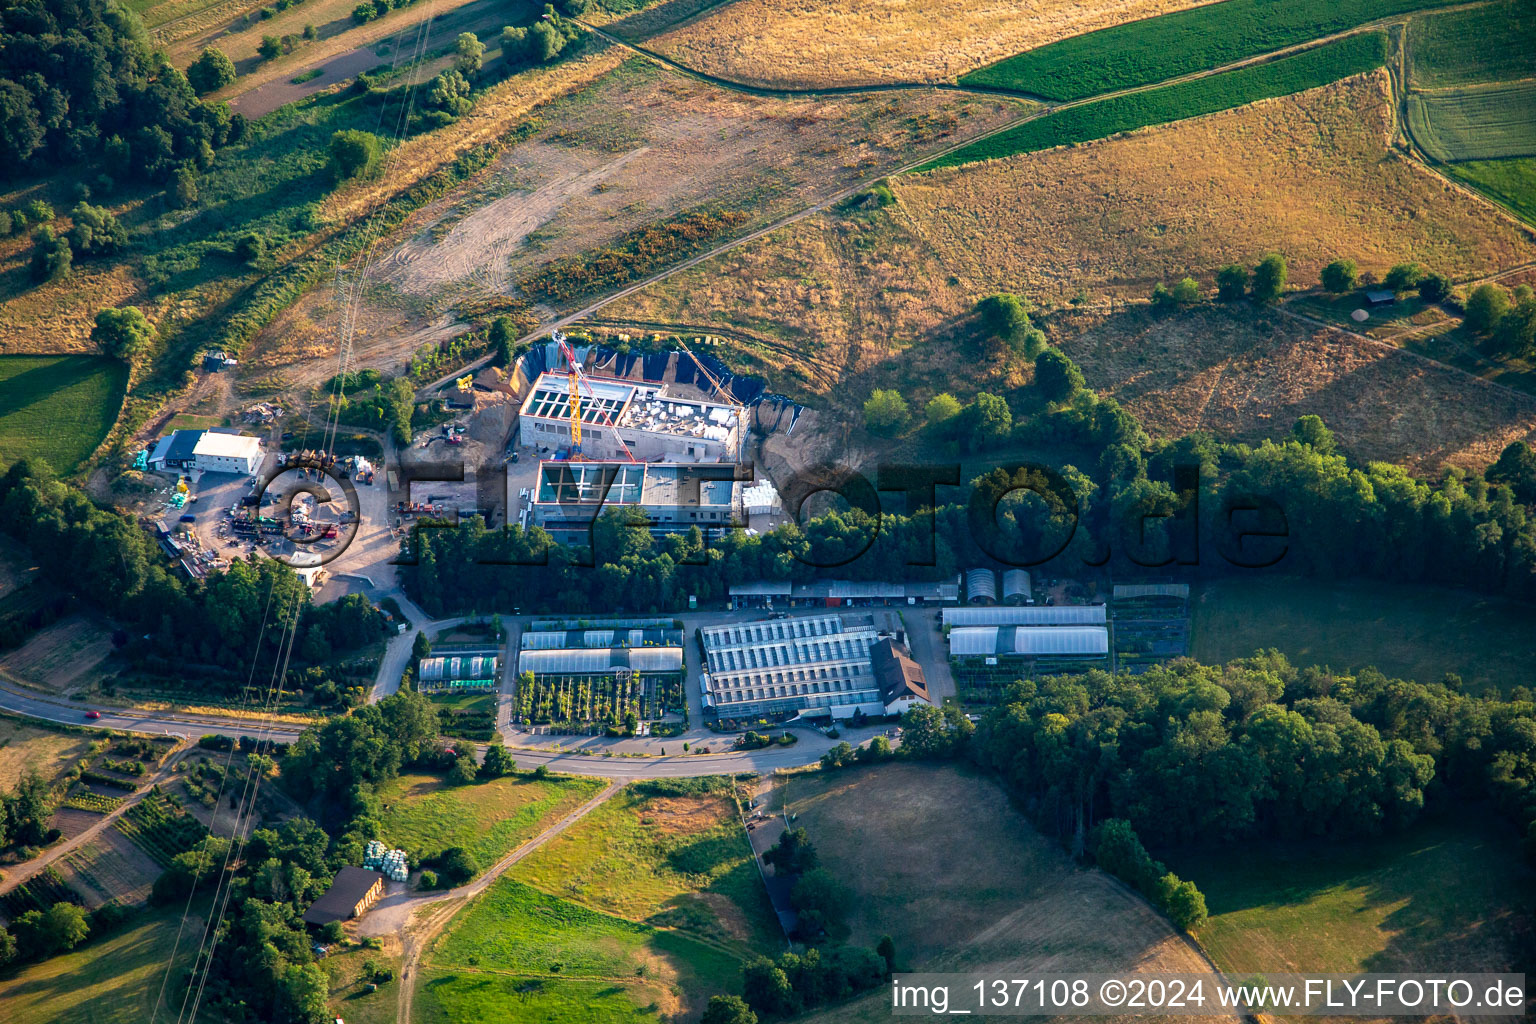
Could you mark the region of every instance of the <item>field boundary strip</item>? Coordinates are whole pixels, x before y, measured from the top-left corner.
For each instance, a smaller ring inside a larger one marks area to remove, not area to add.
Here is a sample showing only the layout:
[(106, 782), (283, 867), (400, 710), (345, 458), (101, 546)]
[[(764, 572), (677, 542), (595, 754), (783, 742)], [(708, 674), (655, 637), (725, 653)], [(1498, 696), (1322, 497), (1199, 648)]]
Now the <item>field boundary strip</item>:
[(1008, 89), (1062, 101), (1075, 100), (1173, 79), (1263, 55), (1383, 25), (1419, 11), (1458, 6), (1457, 0), (1299, 0), (1280, 5), (1268, 0), (1225, 0), (1074, 36), (1012, 56), (960, 77), (960, 84)]
[(1382, 66), (1386, 59), (1386, 35), (1381, 31), (1354, 34), (1278, 59), (1203, 75), (1177, 83), (1059, 107), (1042, 116), (923, 163), (919, 172), (1102, 139), (1137, 129), (1189, 119), (1323, 86)]

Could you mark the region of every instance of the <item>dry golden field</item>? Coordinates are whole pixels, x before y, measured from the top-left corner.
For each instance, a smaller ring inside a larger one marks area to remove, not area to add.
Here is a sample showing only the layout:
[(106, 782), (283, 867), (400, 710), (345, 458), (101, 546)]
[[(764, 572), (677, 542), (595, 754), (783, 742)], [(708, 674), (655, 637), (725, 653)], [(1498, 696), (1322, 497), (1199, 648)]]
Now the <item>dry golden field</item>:
[(1395, 263), (1413, 259), (1459, 281), (1536, 259), (1532, 233), (1389, 149), (1394, 117), (1385, 70), (1311, 91), (1100, 142), (907, 178), (900, 183), (901, 216), (934, 245), (951, 271), (984, 291), (1007, 285), (1047, 300), (1069, 297), (1080, 288), (1145, 297), (1153, 282), (1193, 274), (1209, 283), (1216, 267), (1229, 262), (1251, 262), (1271, 250), (1287, 255), (1292, 283), (1315, 284), (1320, 268), (1339, 256), (1353, 257), (1363, 270), (1380, 274)]
[[(942, 389), (962, 395), (1023, 384), (1026, 370), (979, 360), (953, 331), (977, 298), (998, 290), (1019, 291), (1053, 307), (1085, 290), (1091, 303), (1147, 296), (1153, 282), (1192, 274), (1209, 284), (1217, 266), (1278, 250), (1289, 256), (1292, 283), (1312, 285), (1322, 264), (1346, 254), (1374, 273), (1411, 258), (1462, 280), (1536, 259), (1530, 232), (1386, 148), (1391, 116), (1384, 74), (1112, 140), (896, 180), (897, 205), (884, 212), (810, 218), (603, 309), (604, 318), (730, 330), (733, 359), (770, 376), (776, 387), (851, 411), (875, 387), (897, 386), (917, 402)], [(1090, 385), (1123, 399), (1162, 437), (1201, 427), (1248, 438), (1275, 436), (1306, 410), (1324, 414), (1357, 456), (1435, 465), (1484, 463), (1533, 426), (1530, 400), (1410, 355), (1277, 318), (1262, 329), (1231, 322), (1224, 313), (1173, 324), (1119, 316), (1058, 314), (1048, 322), (1052, 339), (1083, 363)]]
[[(710, 85), (635, 58), (538, 113), (548, 127), (508, 150), (492, 167), (421, 211), (376, 248), (357, 342), (360, 361), (386, 367), (450, 328), (443, 315), (463, 299), (512, 294), (518, 282), (552, 261), (609, 243), (623, 233), (702, 207), (749, 213), (744, 230), (836, 193), (919, 154), (995, 126), (1018, 108), (1009, 102), (940, 92), (791, 99), (752, 96)], [(246, 361), (254, 374), (331, 355), (334, 289), (321, 286), (263, 334)]]
[(736, 0), (648, 40), (646, 45), (689, 66), (722, 77), (768, 87), (824, 87), (880, 83), (952, 81), (959, 76), (1008, 56), (1067, 37), (1198, 5), (1198, 0), (959, 0), (851, 0), (833, 5), (820, 0)]
[(1154, 436), (1171, 437), (1202, 429), (1219, 437), (1251, 442), (1283, 436), (1299, 416), (1315, 412), (1335, 431), (1345, 452), (1355, 460), (1386, 460), (1431, 474), (1448, 465), (1480, 468), (1493, 461), (1510, 441), (1536, 438), (1536, 399), (1381, 343), (1365, 341), (1272, 312), (1260, 314), (1218, 307), (1165, 316), (1140, 307), (1122, 313), (1064, 318), (1059, 331), (1062, 350), (1079, 363), (1090, 386), (1125, 403)]
[(832, 365), (859, 367), (923, 338), (991, 291), (1013, 290), (1054, 305), (1085, 291), (1092, 297), (1146, 297), (1153, 283), (1192, 274), (1209, 284), (1220, 264), (1253, 261), (1270, 250), (1287, 254), (1292, 284), (1313, 285), (1323, 264), (1345, 254), (1378, 275), (1397, 261), (1414, 260), (1462, 280), (1536, 259), (1532, 232), (1387, 148), (1392, 116), (1384, 72), (1293, 96), (1104, 141), (898, 179), (893, 187), (899, 203), (883, 214), (809, 219), (606, 308), (604, 316), (749, 329), (773, 335)]
[[(1056, 842), (1036, 831), (991, 779), (964, 774), (950, 766), (891, 764), (839, 772), (793, 775), (782, 781), (796, 825), (807, 830), (825, 868), (853, 890), (850, 942), (872, 946), (882, 934), (892, 935), (901, 969), (953, 972), (997, 972), (1006, 978), (1053, 972), (1210, 973), (1210, 965), (1139, 897), (1101, 871), (1078, 867)], [(890, 1020), (890, 995), (883, 991), (812, 1015), (817, 1023)]]

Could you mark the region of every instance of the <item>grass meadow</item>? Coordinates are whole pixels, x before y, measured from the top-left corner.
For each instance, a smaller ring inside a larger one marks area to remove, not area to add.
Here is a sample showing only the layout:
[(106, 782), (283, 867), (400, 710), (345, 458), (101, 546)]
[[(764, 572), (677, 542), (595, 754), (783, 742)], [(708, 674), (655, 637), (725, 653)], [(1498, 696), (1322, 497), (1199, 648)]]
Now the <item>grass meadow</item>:
[(34, 769), (47, 781), (54, 782), (72, 765), (87, 753), (91, 741), (85, 734), (57, 731), (33, 725), (21, 719), (0, 715), (0, 786), (9, 789), (28, 768)]
[(671, 997), (664, 985), (642, 979), (622, 982), (571, 978), (527, 978), (462, 969), (424, 968), (420, 973), (421, 981), (412, 1006), (414, 1024), (460, 1024), (467, 1021), (536, 1021), (545, 1024), (635, 1024), (663, 1021), (663, 1001)]
[(1115, 90), (1161, 82), (1289, 47), (1396, 15), (1453, 2), (1449, 0), (1228, 0), (1100, 30), (1019, 54), (961, 77), (961, 84), (1008, 89), (1059, 100), (1079, 99)]
[(705, 989), (716, 993), (733, 988), (740, 958), (683, 935), (604, 914), (548, 894), (506, 876), (490, 887), (485, 894), (450, 926), (431, 954), (432, 963), (438, 967), (469, 966), (516, 975), (603, 978), (663, 978), (673, 973), (687, 978), (690, 995)]
[(1522, 858), (1516, 838), (1497, 813), (1472, 810), (1422, 822), (1396, 835), (1366, 840), (1271, 841), (1246, 845), (1238, 857), (1229, 849), (1157, 852), (1175, 873), (1194, 881), (1206, 896), (1210, 919), (1197, 929), (1198, 939), (1221, 967), (1230, 971), (1414, 972), (1515, 970), (1532, 938), (1532, 869)]
[(1447, 166), (1444, 170), (1451, 176), (1464, 182), (1505, 206), (1527, 222), (1536, 225), (1536, 158), (1526, 158), (1492, 161), (1467, 161)]
[(772, 949), (781, 937), (724, 779), (704, 783), (634, 783), (514, 867), (512, 874), (520, 881), (606, 913), (686, 932), (745, 952)]
[(1536, 33), (1536, 3), (1531, 0), (1506, 0), (1495, 3), (1417, 16), (1409, 21), (1407, 43), (1411, 57), (1411, 84), (1419, 88), (1439, 88), (1515, 80), (1536, 76), (1536, 48), (1528, 44)]
[(1385, 57), (1386, 35), (1378, 32), (1359, 34), (1279, 60), (1148, 91), (1121, 96), (1062, 110), (1030, 121), (929, 162), (919, 169), (925, 170), (992, 159), (1098, 139), (1152, 125), (1186, 119), (1309, 89), (1380, 67)]
[[(0, 977), (0, 1005), (5, 1024), (142, 1024), (152, 1018), (167, 962), (176, 936), (180, 908), (169, 908), (144, 914), (129, 926), (101, 940), (90, 941), (75, 950)], [(196, 946), (183, 941), (180, 962), (185, 966)]]
[(127, 366), (119, 361), (93, 356), (0, 356), (0, 464), (23, 458), (44, 458), (57, 473), (70, 474), (89, 457), (115, 422), (127, 385)]
[(1373, 665), (1389, 676), (1436, 683), (1448, 672), (1457, 673), (1474, 693), (1486, 688), (1536, 684), (1531, 664), (1529, 639), (1536, 624), (1536, 607), (1498, 598), (1426, 586), (1340, 583), (1292, 578), (1263, 578), (1223, 580), (1200, 587), (1193, 610), (1192, 655), (1204, 662), (1221, 662), (1273, 646), (1298, 666), (1325, 665), (1342, 672)]
[(552, 777), (541, 781), (522, 775), (458, 786), (451, 785), (434, 776), (404, 775), (391, 782), (380, 795), (385, 809), (380, 821), (382, 838), (418, 858), (428, 858), (457, 845), (472, 851), (482, 871), (559, 818), (595, 795), (603, 787), (599, 780), (571, 777)]
[(1429, 156), (1443, 163), (1536, 156), (1536, 81), (1410, 94), (1406, 107), (1408, 122), (1414, 138)]

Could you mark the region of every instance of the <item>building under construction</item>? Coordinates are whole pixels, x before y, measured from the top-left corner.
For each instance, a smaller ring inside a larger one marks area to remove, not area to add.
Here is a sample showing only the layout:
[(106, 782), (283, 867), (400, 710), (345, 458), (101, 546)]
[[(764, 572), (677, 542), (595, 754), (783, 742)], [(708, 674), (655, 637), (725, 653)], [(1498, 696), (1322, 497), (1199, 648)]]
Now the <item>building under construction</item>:
[[(739, 407), (667, 395), (666, 385), (584, 375), (578, 389), (580, 416), (580, 455), (589, 460), (629, 460), (681, 463), (735, 462), (740, 454), (743, 428)], [(568, 454), (574, 442), (570, 377), (564, 373), (544, 372), (535, 380), (519, 412), (520, 444)]]
[(744, 523), (743, 484), (731, 478), (733, 467), (650, 462), (558, 460), (541, 462), (531, 502), (534, 522), (556, 537), (574, 532), (584, 536), (594, 520), (607, 508), (625, 506), (640, 509), (656, 532), (685, 531), (693, 526), (722, 528)]

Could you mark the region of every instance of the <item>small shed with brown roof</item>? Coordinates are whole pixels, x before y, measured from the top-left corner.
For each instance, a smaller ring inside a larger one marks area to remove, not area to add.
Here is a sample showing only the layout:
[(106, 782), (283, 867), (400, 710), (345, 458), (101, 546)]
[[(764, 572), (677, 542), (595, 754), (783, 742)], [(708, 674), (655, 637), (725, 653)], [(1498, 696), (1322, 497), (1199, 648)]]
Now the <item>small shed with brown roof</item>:
[(325, 893), (311, 904), (301, 917), (307, 924), (319, 925), (360, 917), (382, 896), (384, 888), (384, 876), (378, 872), (353, 866), (345, 866), (338, 871), (331, 885)]

